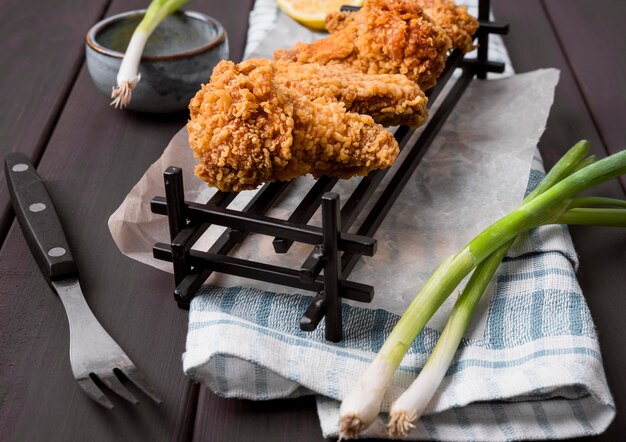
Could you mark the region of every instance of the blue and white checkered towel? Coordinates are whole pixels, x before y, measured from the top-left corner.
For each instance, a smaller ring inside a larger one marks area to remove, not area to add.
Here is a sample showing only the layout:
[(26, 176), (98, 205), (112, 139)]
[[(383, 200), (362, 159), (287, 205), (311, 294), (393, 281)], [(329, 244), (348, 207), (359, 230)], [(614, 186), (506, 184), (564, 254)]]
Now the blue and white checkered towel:
[[(601, 433), (615, 416), (615, 407), (607, 386), (594, 325), (575, 275), (577, 260), (566, 227), (552, 226), (533, 230), (517, 240), (495, 277), (494, 289), (483, 317), (484, 325), (481, 336), (463, 340), (450, 369), (432, 402), (408, 439), (467, 440), (504, 440), (562, 438)], [(311, 301), (311, 296), (280, 294), (249, 288), (218, 288), (205, 286), (192, 302), (184, 366), (185, 373), (222, 396), (259, 400), (295, 397), (315, 393), (322, 430), (325, 436), (337, 436), (339, 402), (376, 354), (398, 318), (394, 313), (343, 305), (344, 340), (335, 345), (323, 338), (323, 322), (314, 333), (301, 332), (298, 321)], [(426, 327), (419, 335), (404, 358), (383, 405), (384, 409), (411, 383), (422, 367), (440, 335), (436, 329)], [(259, 50), (258, 44), (277, 21), (275, 1), (257, 0), (251, 19), (248, 54)], [(540, 158), (535, 156), (529, 182), (531, 189), (543, 175)], [(363, 436), (387, 438), (382, 418)], [(494, 59), (503, 59), (507, 52), (496, 42)]]

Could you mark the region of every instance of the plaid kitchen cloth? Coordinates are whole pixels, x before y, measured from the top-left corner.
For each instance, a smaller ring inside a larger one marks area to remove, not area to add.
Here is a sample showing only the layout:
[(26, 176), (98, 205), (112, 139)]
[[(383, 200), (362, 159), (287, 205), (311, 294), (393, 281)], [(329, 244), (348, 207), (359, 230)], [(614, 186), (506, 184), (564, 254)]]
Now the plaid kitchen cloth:
[[(438, 392), (408, 439), (457, 440), (503, 440), (565, 438), (602, 433), (614, 418), (615, 408), (605, 377), (597, 336), (590, 313), (576, 278), (577, 259), (566, 226), (551, 226), (534, 229), (517, 239), (494, 278), (494, 293), (488, 302), (483, 337), (463, 340)], [(337, 436), (340, 401), (377, 353), (399, 317), (386, 311), (343, 305), (344, 339), (335, 345), (324, 340), (323, 321), (315, 332), (300, 331), (299, 320), (312, 300), (310, 296), (274, 293), (246, 287), (225, 288), (204, 286), (191, 304), (186, 350), (183, 359), (184, 373), (221, 396), (259, 400), (315, 395), (322, 430), (325, 437)], [(419, 335), (404, 358), (384, 400), (383, 410), (411, 384), (433, 349), (440, 335), (439, 331), (426, 327)], [(274, 1), (257, 0), (250, 21), (249, 54), (274, 25), (278, 14)], [(362, 437), (387, 437), (384, 414)], [(544, 174), (538, 153), (533, 161), (529, 184), (532, 189)], [(504, 46), (496, 43), (490, 58), (508, 62)]]

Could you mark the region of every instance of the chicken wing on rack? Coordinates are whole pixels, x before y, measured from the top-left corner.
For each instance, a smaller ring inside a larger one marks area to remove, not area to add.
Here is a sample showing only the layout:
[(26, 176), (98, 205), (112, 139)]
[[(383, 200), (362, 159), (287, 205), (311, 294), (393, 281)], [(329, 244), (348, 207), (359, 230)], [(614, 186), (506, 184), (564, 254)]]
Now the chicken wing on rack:
[(423, 91), (432, 87), (445, 66), (446, 56), (451, 46), (451, 41), (442, 28), (433, 21), (414, 1), (398, 0), (368, 0), (360, 11), (354, 13), (341, 29), (322, 39), (309, 44), (298, 43), (293, 48), (278, 50), (273, 54), (276, 60), (288, 60), (301, 63), (314, 63), (348, 65), (362, 72), (372, 74), (403, 74), (419, 85)]
[[(432, 18), (446, 33), (451, 40), (453, 48), (459, 48), (464, 52), (468, 52), (474, 49), (473, 41), (473, 37), (478, 28), (478, 22), (476, 18), (468, 14), (466, 6), (456, 5), (453, 0), (413, 0), (419, 6), (423, 8), (424, 12)], [(327, 14), (326, 21), (326, 28), (331, 34), (341, 30), (347, 26), (355, 19), (357, 12), (347, 11), (338, 11)]]
[(382, 74), (377, 75), (367, 74), (340, 65), (300, 64), (282, 60), (275, 63), (276, 72), (275, 79), (283, 85), (304, 95), (313, 100), (319, 97), (328, 97), (344, 103), (347, 111), (369, 115), (378, 123), (385, 126), (404, 125), (417, 127), (423, 124), (428, 116), (427, 99), (419, 87), (404, 75)]
[(190, 103), (191, 118), (187, 125), (190, 145), (199, 161), (194, 173), (209, 184), (223, 191), (237, 191), (255, 188), (262, 183), (279, 180), (284, 181), (309, 173), (315, 176), (329, 175), (345, 178), (366, 174), (371, 170), (389, 167), (399, 154), (398, 145), (392, 135), (369, 116), (346, 112), (343, 104), (325, 97), (312, 101), (303, 95), (284, 86), (275, 80), (275, 69), (271, 60), (251, 59), (236, 65), (229, 61), (222, 61), (215, 67), (210, 82), (204, 85)]
[(469, 52), (474, 49), (473, 38), (479, 26), (478, 20), (467, 12), (467, 7), (463, 5), (456, 5), (453, 0), (417, 0), (418, 5), (422, 6), (425, 12), (433, 18), (444, 30), (451, 40), (454, 48), (458, 48), (465, 53)]

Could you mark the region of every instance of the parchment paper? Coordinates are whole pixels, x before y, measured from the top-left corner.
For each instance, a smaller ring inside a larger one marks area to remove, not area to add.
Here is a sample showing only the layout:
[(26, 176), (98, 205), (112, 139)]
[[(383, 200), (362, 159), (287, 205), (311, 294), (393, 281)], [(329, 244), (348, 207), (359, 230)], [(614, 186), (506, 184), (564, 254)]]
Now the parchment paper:
[[(357, 303), (362, 307), (380, 308), (400, 314), (434, 269), (443, 259), (457, 251), (481, 230), (517, 205), (522, 199), (527, 183), (533, 152), (544, 129), (559, 75), (557, 70), (546, 69), (497, 80), (475, 81), (468, 88), (375, 236), (378, 241), (378, 251), (374, 257), (362, 259), (351, 275), (352, 280), (374, 285), (376, 294), (371, 304)], [(109, 227), (116, 244), (123, 253), (139, 261), (166, 271), (171, 271), (171, 264), (152, 258), (152, 246), (157, 242), (170, 242), (166, 217), (152, 214), (149, 201), (155, 196), (164, 195), (163, 172), (168, 166), (179, 166), (184, 170), (185, 198), (190, 201), (206, 202), (215, 191), (193, 175), (195, 160), (187, 142), (187, 130), (183, 128), (171, 141), (160, 158), (150, 167), (109, 220)], [(252, 234), (235, 252), (235, 256), (296, 268), (300, 267), (312, 246), (297, 244), (285, 255), (274, 254), (270, 238)], [(294, 187), (268, 215), (285, 219), (314, 180), (310, 177), (296, 179)], [(207, 283), (224, 286), (247, 285), (278, 292), (299, 292), (295, 289), (215, 273)], [(454, 301), (453, 295), (431, 321), (429, 327), (441, 330)], [(212, 226), (194, 248), (205, 251), (224, 229)], [(241, 192), (230, 207), (243, 208), (256, 191)], [(334, 190), (343, 195), (358, 183), (359, 178), (341, 182)], [(483, 332), (478, 319), (471, 334)], [(310, 223), (319, 226), (319, 212)]]

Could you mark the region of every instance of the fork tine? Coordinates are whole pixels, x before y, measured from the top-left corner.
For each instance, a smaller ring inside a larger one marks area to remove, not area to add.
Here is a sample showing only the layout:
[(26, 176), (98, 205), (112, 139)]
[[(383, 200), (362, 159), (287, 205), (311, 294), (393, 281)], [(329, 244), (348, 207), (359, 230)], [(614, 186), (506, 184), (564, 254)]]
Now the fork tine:
[(130, 402), (134, 404), (138, 404), (139, 402), (137, 398), (122, 384), (113, 372), (103, 372), (105, 371), (96, 373), (100, 381), (104, 383), (107, 387), (118, 395)]
[(118, 368), (132, 383), (142, 391), (151, 399), (158, 404), (162, 403), (162, 400), (158, 397), (156, 389), (152, 386), (145, 376), (135, 367), (131, 365), (131, 367)]
[(108, 409), (112, 409), (115, 407), (111, 402), (106, 396), (94, 382), (90, 377), (83, 378), (77, 379), (78, 384), (87, 395), (104, 407)]

